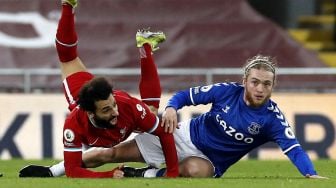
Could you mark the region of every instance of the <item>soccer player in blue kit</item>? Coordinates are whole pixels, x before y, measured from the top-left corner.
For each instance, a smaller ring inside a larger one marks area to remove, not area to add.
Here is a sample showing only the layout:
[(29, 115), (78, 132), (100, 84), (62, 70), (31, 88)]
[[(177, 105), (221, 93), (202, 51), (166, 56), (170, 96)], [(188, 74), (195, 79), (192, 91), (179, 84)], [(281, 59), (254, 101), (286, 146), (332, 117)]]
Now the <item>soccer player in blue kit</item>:
[[(162, 126), (165, 126), (166, 131), (173, 132), (180, 162), (179, 167), (181, 176), (190, 177), (221, 177), (229, 167), (238, 161), (250, 151), (267, 142), (275, 142), (288, 157), (304, 177), (311, 178), (326, 178), (318, 175), (309, 157), (300, 145), (283, 114), (275, 102), (270, 99), (276, 80), (275, 60), (268, 56), (258, 55), (248, 60), (244, 68), (244, 74), (242, 84), (232, 82), (228, 83), (219, 83), (211, 85), (195, 87), (185, 90), (177, 92), (169, 101), (162, 118)], [(139, 134), (135, 139), (144, 160), (148, 164), (156, 166), (165, 161), (163, 155), (159, 141), (156, 137), (146, 134)], [(198, 105), (201, 104), (212, 104), (211, 109), (207, 112), (196, 117), (188, 121), (177, 123), (177, 111), (185, 106)], [(148, 169), (143, 173), (145, 177), (157, 176), (163, 172), (163, 169)]]

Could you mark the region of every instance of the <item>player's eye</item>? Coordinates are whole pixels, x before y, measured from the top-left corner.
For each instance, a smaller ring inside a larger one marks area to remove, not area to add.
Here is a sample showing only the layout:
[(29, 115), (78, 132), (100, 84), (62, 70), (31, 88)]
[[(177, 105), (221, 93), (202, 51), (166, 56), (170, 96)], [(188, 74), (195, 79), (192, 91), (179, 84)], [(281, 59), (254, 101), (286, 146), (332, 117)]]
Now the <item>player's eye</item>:
[(270, 82), (264, 82), (264, 86), (266, 87), (270, 87), (272, 83)]
[(260, 83), (256, 80), (252, 80), (251, 83), (255, 86), (256, 86)]
[(109, 113), (111, 110), (111, 108), (104, 108), (103, 110), (102, 108), (102, 113)]

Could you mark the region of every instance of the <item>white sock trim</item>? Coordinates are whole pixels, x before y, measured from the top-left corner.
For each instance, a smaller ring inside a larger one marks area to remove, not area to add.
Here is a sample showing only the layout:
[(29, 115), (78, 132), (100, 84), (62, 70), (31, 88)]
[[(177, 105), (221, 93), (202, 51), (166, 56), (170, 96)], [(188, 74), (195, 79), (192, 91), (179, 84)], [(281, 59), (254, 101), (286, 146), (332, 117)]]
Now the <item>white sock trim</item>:
[(76, 46), (78, 43), (78, 41), (74, 42), (76, 43), (70, 44), (63, 43), (56, 38), (57, 39), (55, 39), (57, 43), (63, 46), (70, 47)]
[(145, 171), (144, 176), (146, 178), (152, 178), (156, 177), (156, 173), (160, 170), (158, 169), (149, 169)]
[(49, 168), (54, 177), (57, 177), (65, 175), (65, 172), (64, 161), (63, 161), (59, 162), (60, 163), (54, 165)]

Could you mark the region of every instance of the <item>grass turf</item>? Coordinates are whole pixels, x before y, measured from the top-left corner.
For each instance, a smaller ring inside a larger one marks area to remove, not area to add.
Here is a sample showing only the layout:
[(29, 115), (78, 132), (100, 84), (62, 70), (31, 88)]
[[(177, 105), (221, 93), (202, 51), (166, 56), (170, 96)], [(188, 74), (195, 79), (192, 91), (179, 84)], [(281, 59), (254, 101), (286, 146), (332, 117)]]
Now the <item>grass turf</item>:
[[(226, 172), (222, 178), (185, 178), (167, 179), (163, 178), (147, 179), (142, 178), (108, 179), (73, 179), (64, 177), (52, 178), (19, 178), (18, 173), (19, 169), (28, 164), (32, 164), (49, 165), (58, 162), (54, 160), (17, 160), (4, 160), (0, 161), (0, 173), (3, 173), (3, 177), (0, 177), (0, 187), (17, 187), (34, 188), (45, 187), (49, 188), (58, 187), (77, 188), (121, 187), (125, 188), (160, 187), (185, 187), (200, 188), (225, 187), (234, 188), (239, 187), (278, 188), (313, 188), (320, 187), (322, 188), (335, 187), (336, 183), (336, 161), (328, 160), (318, 160), (314, 161), (315, 167), (319, 174), (323, 176), (329, 177), (329, 179), (307, 179), (303, 177), (289, 161), (269, 161), (247, 160), (241, 161), (234, 165)], [(112, 168), (117, 165), (110, 164), (102, 167), (96, 170), (104, 170)], [(134, 166), (143, 166), (142, 164), (136, 163), (127, 163), (127, 165)]]

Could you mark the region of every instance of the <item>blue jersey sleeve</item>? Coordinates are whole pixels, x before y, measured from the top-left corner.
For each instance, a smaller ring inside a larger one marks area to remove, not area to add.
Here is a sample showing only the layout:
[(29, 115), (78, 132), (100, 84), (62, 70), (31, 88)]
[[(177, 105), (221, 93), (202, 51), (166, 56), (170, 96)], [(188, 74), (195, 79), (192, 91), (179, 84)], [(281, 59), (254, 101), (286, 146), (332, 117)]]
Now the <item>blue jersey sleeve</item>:
[(270, 120), (271, 124), (268, 128), (268, 135), (269, 139), (277, 143), (284, 153), (286, 153), (296, 147), (300, 146), (300, 145), (297, 140), (294, 133), (291, 128), (285, 117), (278, 108), (274, 102), (268, 109), (271, 110)]
[(287, 155), (292, 162), (297, 168), (303, 176), (306, 176), (307, 174), (312, 175), (317, 175), (317, 174), (309, 157), (304, 150), (300, 147), (295, 147), (295, 148), (288, 152)]
[(180, 91), (175, 94), (168, 102), (167, 107), (172, 107), (176, 109), (176, 110), (180, 109), (185, 106), (204, 104), (207, 104), (216, 102), (216, 100), (220, 100), (225, 94), (227, 91), (233, 87), (238, 87), (238, 85), (234, 83), (216, 83), (218, 84), (214, 84), (205, 86), (199, 86)]
[(301, 147), (296, 138), (289, 124), (275, 103), (268, 109), (272, 111), (272, 125), (269, 130), (269, 135), (271, 140), (275, 141), (283, 151), (297, 168), (300, 172), (304, 176), (308, 174), (311, 175), (316, 175), (316, 171), (315, 171), (312, 163), (308, 156), (305, 152)]
[(192, 104), (189, 95), (189, 90), (192, 89), (191, 87), (190, 89), (186, 90), (179, 91), (172, 96), (172, 98), (170, 98), (166, 107), (172, 107), (177, 110), (180, 109), (185, 106), (190, 106)]

